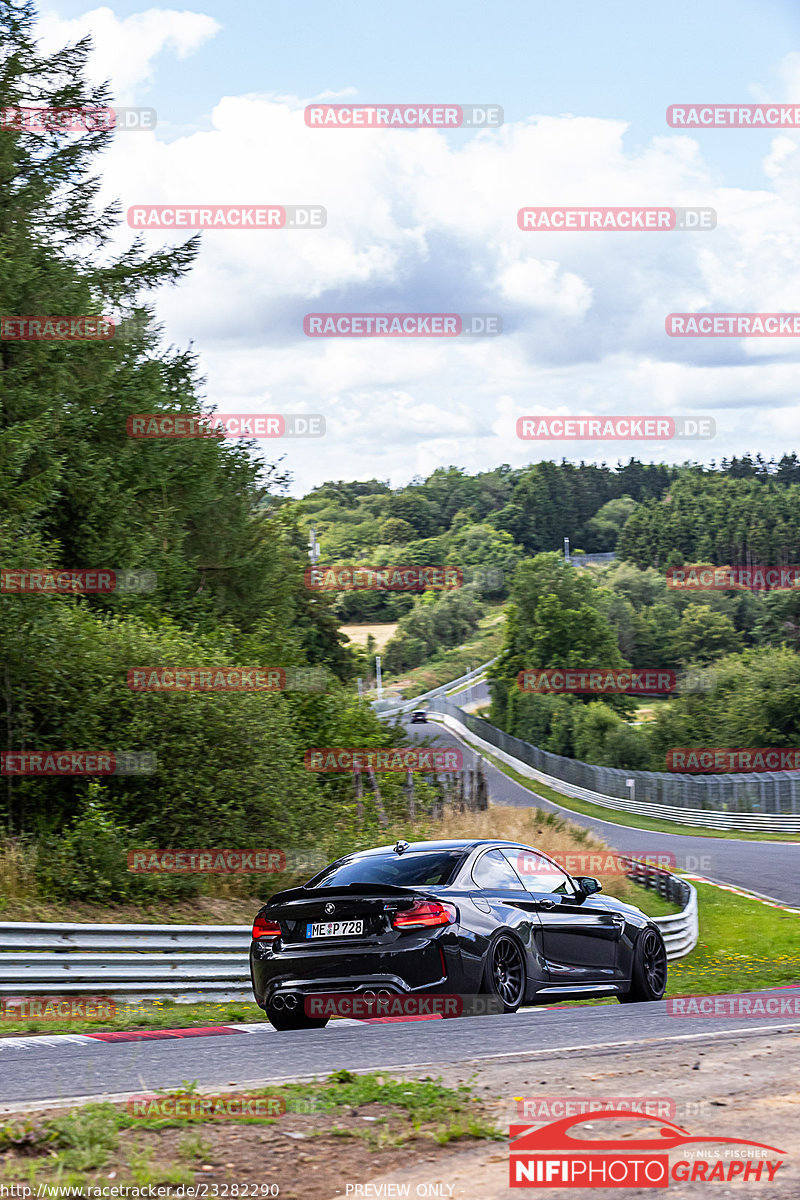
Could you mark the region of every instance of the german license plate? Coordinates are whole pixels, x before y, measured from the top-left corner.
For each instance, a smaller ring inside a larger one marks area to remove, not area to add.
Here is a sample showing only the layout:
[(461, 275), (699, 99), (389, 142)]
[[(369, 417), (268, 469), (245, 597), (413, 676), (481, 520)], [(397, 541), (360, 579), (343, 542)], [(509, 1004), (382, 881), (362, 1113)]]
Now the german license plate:
[(350, 920), (348, 921), (332, 921), (307, 924), (307, 938), (351, 936), (363, 934), (363, 920)]

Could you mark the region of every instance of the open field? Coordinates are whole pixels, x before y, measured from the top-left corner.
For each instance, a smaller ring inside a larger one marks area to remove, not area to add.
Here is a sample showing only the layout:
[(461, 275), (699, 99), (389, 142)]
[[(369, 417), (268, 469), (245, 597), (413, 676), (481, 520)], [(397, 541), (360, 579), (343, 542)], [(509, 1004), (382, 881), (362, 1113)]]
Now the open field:
[(363, 647), (367, 645), (367, 640), (370, 635), (375, 639), (376, 649), (380, 653), (394, 634), (397, 628), (397, 622), (381, 624), (359, 624), (341, 625), (341, 630), (353, 644)]

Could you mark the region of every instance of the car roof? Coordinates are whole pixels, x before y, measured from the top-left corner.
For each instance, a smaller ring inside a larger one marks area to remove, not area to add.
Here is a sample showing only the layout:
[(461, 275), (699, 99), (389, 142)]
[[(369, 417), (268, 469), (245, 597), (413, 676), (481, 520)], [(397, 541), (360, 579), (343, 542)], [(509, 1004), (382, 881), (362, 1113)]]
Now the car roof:
[[(448, 840), (410, 842), (405, 853), (412, 851), (461, 850), (465, 851), (482, 846), (521, 846), (525, 844), (504, 839), (446, 839)], [(361, 851), (356, 851), (345, 857), (360, 857), (390, 853), (394, 852), (394, 843)]]

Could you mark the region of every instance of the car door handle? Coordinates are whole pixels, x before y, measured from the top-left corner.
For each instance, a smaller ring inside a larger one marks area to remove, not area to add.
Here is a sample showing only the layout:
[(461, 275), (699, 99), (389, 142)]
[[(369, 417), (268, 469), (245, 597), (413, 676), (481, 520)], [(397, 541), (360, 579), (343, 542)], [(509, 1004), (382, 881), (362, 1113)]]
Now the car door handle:
[(556, 906), (555, 901), (549, 900), (540, 900), (536, 902), (536, 907), (546, 909), (552, 909)]

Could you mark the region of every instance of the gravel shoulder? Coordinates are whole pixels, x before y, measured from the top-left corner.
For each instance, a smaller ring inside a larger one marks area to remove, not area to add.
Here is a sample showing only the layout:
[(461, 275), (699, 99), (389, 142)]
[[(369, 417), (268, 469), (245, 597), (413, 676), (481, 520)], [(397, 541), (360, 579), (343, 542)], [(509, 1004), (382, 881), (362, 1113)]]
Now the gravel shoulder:
[[(800, 1193), (800, 1035), (791, 1032), (744, 1036), (635, 1051), (571, 1052), (569, 1056), (538, 1057), (535, 1062), (471, 1063), (441, 1070), (443, 1082), (452, 1085), (467, 1081), (503, 1127), (520, 1120), (514, 1097), (664, 1097), (676, 1101), (675, 1121), (696, 1135), (717, 1135), (766, 1143), (786, 1150), (785, 1163), (772, 1182), (669, 1183), (670, 1200), (701, 1197), (753, 1196), (769, 1200), (796, 1200)], [(410, 1164), (401, 1170), (342, 1182), (327, 1200), (346, 1195), (346, 1182), (372, 1185), (362, 1196), (423, 1195), (447, 1197), (457, 1200), (507, 1200), (513, 1193), (509, 1187), (509, 1158), (506, 1144), (483, 1143), (453, 1154), (441, 1163)], [(520, 1194), (538, 1200), (584, 1195), (594, 1200), (619, 1200), (621, 1189), (598, 1188), (577, 1190), (527, 1187)], [(627, 1200), (652, 1200), (653, 1189), (624, 1189)], [(653, 1136), (658, 1126), (637, 1126), (636, 1136)], [(598, 1121), (591, 1136), (611, 1135), (611, 1129)], [(395, 1191), (379, 1186), (392, 1183)]]

